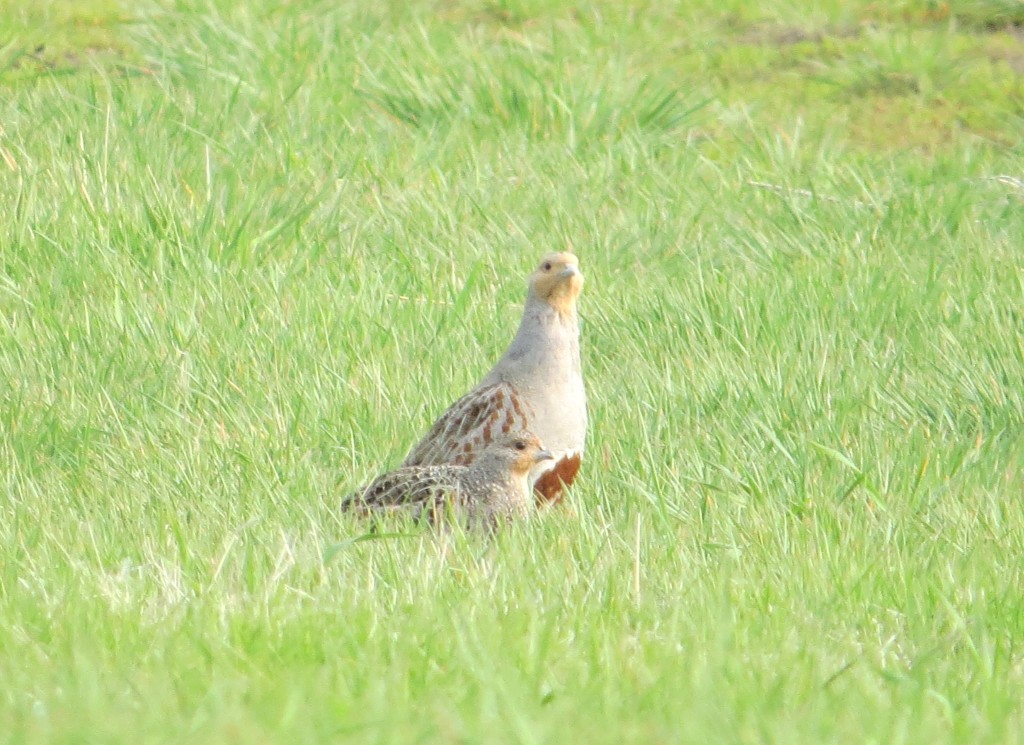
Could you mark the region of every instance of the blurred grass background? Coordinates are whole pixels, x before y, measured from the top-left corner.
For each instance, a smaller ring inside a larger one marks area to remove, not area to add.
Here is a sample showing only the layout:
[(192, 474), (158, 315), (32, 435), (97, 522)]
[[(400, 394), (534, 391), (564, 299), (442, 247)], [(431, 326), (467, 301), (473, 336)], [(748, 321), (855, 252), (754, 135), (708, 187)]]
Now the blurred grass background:
[[(10, 742), (207, 742), (307, 740), (517, 742), (1017, 742), (1021, 735), (1021, 457), (1024, 416), (1022, 87), (1024, 10), (1019, 2), (413, 3), (47, 2), (0, 4), (0, 372), (8, 382), (0, 410), (3, 498), (0, 502), (0, 708)], [(489, 543), (429, 536), (356, 542), (362, 528), (335, 513), (339, 494), (397, 462), (436, 415), (489, 367), (517, 326), (526, 275), (543, 252), (576, 250), (584, 268), (584, 354), (593, 423), (584, 470), (568, 504)]]

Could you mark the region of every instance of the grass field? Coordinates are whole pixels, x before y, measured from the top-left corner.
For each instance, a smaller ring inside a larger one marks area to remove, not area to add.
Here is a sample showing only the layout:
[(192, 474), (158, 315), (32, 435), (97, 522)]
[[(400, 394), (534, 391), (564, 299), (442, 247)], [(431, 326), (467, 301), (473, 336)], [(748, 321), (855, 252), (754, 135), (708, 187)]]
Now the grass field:
[[(942, 3), (751, 0), (626, 3), (557, 0), (357, 2), (6, 0), (0, 3), (0, 397), (0, 741), (14, 743), (502, 742), (531, 743), (1021, 743), (1024, 730), (1024, 5), (1010, 0)], [(574, 249), (588, 278), (581, 307), (592, 424), (584, 469), (568, 503), (487, 543), (472, 536), (358, 539), (363, 528), (336, 513), (339, 496), (398, 460), (444, 406), (484, 372), (515, 331), (527, 273), (544, 252)]]

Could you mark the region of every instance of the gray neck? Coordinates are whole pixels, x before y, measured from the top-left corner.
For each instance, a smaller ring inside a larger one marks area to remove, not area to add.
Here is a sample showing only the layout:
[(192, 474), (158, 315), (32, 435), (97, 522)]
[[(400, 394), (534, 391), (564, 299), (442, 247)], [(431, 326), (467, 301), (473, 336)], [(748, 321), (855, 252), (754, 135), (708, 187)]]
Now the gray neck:
[[(529, 381), (523, 379), (551, 369), (566, 369), (578, 374), (581, 370), (578, 320), (575, 308), (568, 315), (561, 315), (548, 303), (538, 297), (531, 291), (527, 298), (522, 319), (516, 335), (505, 353), (484, 379), (484, 384), (506, 381), (521, 383)], [(568, 363), (564, 367), (559, 363)]]
[(494, 482), (499, 483), (506, 487), (514, 488), (526, 478), (527, 474), (516, 473), (512, 471), (510, 459), (506, 456), (492, 452), (484, 451), (469, 467), (469, 474), (483, 482)]

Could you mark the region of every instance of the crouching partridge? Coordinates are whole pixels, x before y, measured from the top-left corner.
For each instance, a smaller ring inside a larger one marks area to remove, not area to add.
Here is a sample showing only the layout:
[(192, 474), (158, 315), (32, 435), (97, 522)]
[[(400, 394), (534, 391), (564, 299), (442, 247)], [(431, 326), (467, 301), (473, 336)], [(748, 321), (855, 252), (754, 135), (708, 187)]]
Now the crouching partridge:
[(581, 368), (577, 300), (584, 284), (576, 256), (565, 252), (546, 255), (530, 277), (522, 320), (510, 346), (478, 385), (446, 410), (404, 460), (403, 466), (423, 466), (447, 464), (470, 465), (502, 434), (518, 429), (534, 433), (554, 456), (537, 463), (529, 475), (539, 504), (560, 501), (563, 489), (574, 481), (581, 463), (587, 427), (586, 398)]
[(535, 507), (529, 474), (537, 464), (551, 460), (552, 456), (534, 435), (520, 431), (501, 434), (479, 452), (471, 465), (404, 466), (379, 477), (367, 487), (342, 501), (342, 510), (372, 515), (401, 511), (411, 514), (415, 520), (426, 520), (436, 525), (449, 517), (466, 526), (493, 528), (500, 522), (527, 515)]

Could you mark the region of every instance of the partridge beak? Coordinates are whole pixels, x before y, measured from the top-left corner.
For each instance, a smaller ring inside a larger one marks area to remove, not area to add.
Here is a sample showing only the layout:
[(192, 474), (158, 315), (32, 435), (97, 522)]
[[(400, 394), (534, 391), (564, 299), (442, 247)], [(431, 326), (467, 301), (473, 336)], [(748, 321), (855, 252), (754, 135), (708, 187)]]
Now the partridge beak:
[(554, 458), (553, 454), (549, 450), (545, 449), (540, 449), (534, 456), (534, 462), (540, 462), (546, 460), (553, 460)]
[(568, 279), (572, 277), (580, 275), (579, 269), (575, 266), (569, 266), (565, 267), (559, 274), (560, 279)]

